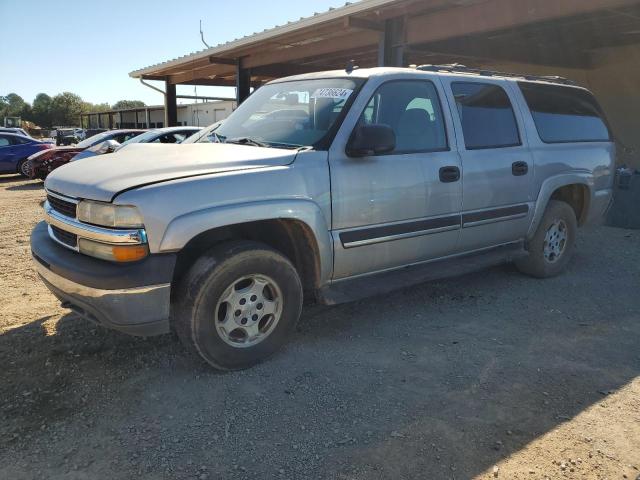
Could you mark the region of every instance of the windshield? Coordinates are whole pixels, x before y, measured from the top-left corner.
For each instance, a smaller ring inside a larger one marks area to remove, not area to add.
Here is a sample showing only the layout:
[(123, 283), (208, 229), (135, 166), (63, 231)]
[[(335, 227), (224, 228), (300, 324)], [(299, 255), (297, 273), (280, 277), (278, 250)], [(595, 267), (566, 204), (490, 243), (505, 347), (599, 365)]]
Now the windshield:
[(123, 146), (128, 145), (134, 143), (148, 143), (156, 137), (162, 133), (157, 132), (152, 130), (144, 133), (140, 135), (135, 136), (124, 142), (120, 145)]
[(284, 82), (266, 85), (256, 90), (242, 105), (220, 124), (209, 127), (194, 141), (198, 143), (208, 143), (219, 142), (287, 148), (297, 148), (306, 146), (317, 147), (332, 134), (338, 120), (353, 99), (353, 93), (363, 83), (363, 79), (350, 79), (332, 78)]
[(104, 140), (113, 135), (114, 132), (108, 131), (106, 132), (100, 133), (92, 136), (78, 143), (76, 147), (82, 148), (86, 148), (91, 146)]

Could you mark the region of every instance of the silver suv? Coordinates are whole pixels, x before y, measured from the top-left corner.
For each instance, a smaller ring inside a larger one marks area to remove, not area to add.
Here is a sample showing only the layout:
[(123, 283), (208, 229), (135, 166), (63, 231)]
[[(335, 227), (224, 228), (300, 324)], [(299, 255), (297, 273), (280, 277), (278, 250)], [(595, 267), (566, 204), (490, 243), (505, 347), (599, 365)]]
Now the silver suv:
[(571, 258), (579, 226), (601, 218), (611, 199), (614, 142), (599, 105), (588, 91), (557, 77), (527, 77), (448, 66), (426, 66), (411, 69), (381, 68), (325, 72), (285, 78), (260, 87), (229, 118), (184, 145), (135, 144), (104, 159), (68, 164), (46, 178), (45, 221), (36, 226), (31, 241), (35, 265), (48, 288), (69, 308), (95, 323), (140, 336), (175, 331), (188, 347), (218, 369), (243, 369), (273, 354), (295, 328), (304, 302), (339, 303), (513, 259), (520, 271), (539, 278), (560, 274)]

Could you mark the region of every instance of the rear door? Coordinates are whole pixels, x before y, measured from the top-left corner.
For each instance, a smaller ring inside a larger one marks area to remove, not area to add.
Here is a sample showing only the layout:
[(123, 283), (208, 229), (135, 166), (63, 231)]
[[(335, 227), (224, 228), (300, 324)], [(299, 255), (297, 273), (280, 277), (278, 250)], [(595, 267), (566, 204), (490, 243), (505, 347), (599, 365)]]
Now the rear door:
[(511, 83), (498, 80), (486, 79), (479, 80), (450, 77), (445, 80), (447, 93), (454, 108), (454, 121), (457, 130), (458, 148), (462, 161), (463, 200), (462, 213), (462, 228), (459, 246), (459, 251), (468, 251), (511, 242), (525, 237), (533, 205), (533, 160), (525, 138), (521, 112), (513, 107), (518, 104), (513, 101)]
[[(460, 161), (455, 146), (448, 138), (447, 131), (452, 122), (449, 108), (443, 108), (441, 85), (428, 80), (408, 79), (389, 80), (381, 84), (371, 83), (366, 84), (351, 110), (329, 152), (332, 196), (332, 212), (335, 259), (334, 275), (336, 279), (407, 265), (447, 255), (455, 251), (459, 233), (461, 200)], [(363, 123), (389, 125), (396, 135), (396, 149), (387, 154), (354, 158), (347, 155), (345, 149), (354, 128)]]

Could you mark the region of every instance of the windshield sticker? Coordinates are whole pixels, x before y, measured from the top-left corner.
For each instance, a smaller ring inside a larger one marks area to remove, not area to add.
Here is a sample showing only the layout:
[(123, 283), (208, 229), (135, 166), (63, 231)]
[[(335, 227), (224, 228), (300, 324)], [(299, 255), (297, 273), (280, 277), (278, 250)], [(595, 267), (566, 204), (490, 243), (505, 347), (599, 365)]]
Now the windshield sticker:
[(346, 99), (350, 96), (353, 91), (352, 89), (340, 88), (335, 88), (327, 87), (317, 89), (313, 94), (311, 98), (321, 98), (342, 99)]

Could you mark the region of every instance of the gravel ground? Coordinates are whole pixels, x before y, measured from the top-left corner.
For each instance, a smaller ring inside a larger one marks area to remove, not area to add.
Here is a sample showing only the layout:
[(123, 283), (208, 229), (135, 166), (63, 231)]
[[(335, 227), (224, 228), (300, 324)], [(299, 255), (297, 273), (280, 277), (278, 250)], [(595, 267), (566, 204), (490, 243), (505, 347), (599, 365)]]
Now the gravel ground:
[(315, 307), (305, 310), (299, 330), (288, 347), (269, 361), (248, 371), (218, 374), (187, 355), (171, 335), (141, 340), (91, 326), (61, 307), (39, 281), (31, 266), (28, 238), (30, 230), (41, 217), (42, 183), (0, 176), (1, 283), (0, 344), (0, 478), (5, 479), (351, 479), (462, 479), (482, 478), (533, 479), (638, 479), (640, 470), (640, 232), (602, 227), (580, 231), (576, 258), (565, 275), (541, 282), (521, 275), (508, 265), (454, 279), (422, 285), (374, 299), (335, 307)]

